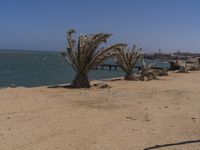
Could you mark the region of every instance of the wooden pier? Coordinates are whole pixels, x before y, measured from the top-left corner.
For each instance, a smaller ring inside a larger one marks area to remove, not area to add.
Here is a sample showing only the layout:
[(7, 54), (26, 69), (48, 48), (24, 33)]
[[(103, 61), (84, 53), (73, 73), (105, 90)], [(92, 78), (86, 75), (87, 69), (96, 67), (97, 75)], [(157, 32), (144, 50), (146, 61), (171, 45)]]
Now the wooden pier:
[[(102, 64), (98, 66), (92, 69), (95, 69), (107, 70), (111, 71), (114, 70), (115, 71), (120, 70), (120, 67), (118, 65), (114, 64)], [(151, 69), (164, 69), (161, 67), (156, 67), (152, 66)], [(143, 69), (142, 68), (141, 66), (135, 66), (134, 68), (138, 69), (139, 70)]]
[(119, 69), (117, 68), (121, 68), (117, 65), (113, 64), (102, 64), (92, 69), (96, 69), (107, 70), (112, 71), (110, 70), (115, 70), (115, 71)]

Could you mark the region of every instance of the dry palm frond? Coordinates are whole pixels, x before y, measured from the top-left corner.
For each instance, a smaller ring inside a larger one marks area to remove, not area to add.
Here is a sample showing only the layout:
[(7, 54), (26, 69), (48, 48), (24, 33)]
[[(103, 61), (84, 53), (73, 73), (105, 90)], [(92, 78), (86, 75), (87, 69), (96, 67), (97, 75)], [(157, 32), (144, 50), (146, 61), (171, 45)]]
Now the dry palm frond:
[(123, 49), (118, 49), (114, 55), (114, 60), (121, 69), (125, 72), (125, 76), (124, 79), (127, 80), (132, 80), (134, 79), (132, 73), (133, 75), (133, 69), (137, 61), (143, 57), (142, 50), (141, 48), (137, 48), (137, 47), (135, 44), (131, 50), (126, 47), (123, 47)]
[(73, 69), (76, 73), (74, 80), (72, 82), (72, 87), (82, 88), (86, 87), (86, 88), (90, 87), (89, 81), (87, 75), (91, 68), (94, 68), (112, 55), (116, 49), (120, 49), (126, 45), (124, 44), (116, 44), (106, 48), (100, 48), (101, 43), (106, 43), (107, 39), (111, 36), (113, 35), (109, 34), (102, 33), (92, 34), (81, 34), (79, 37), (78, 42), (76, 42), (72, 35), (76, 31), (72, 29), (67, 32), (67, 40), (68, 42), (67, 53), (62, 53), (62, 54), (72, 67)]
[(155, 65), (155, 64), (152, 63), (147, 65), (146, 64), (143, 58), (143, 67), (141, 71), (140, 79), (141, 81), (145, 81), (145, 78), (147, 78), (147, 80), (157, 79), (156, 75), (154, 71), (153, 69), (152, 71), (151, 67)]

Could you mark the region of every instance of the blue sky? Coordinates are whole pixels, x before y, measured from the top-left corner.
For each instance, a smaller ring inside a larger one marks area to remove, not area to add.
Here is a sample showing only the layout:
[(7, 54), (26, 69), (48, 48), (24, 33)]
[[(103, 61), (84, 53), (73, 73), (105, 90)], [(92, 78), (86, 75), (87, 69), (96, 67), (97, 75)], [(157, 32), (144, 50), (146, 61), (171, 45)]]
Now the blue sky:
[(200, 52), (200, 0), (100, 0), (20, 0), (0, 0), (0, 48), (17, 49), (48, 50), (58, 50), (66, 47), (66, 39), (65, 34), (68, 29), (73, 28), (77, 29), (77, 34), (84, 33), (106, 32), (115, 34), (110, 39), (108, 43), (111, 44), (118, 42), (123, 42), (128, 43), (131, 47), (134, 42), (141, 47), (147, 52), (154, 51), (158, 51), (159, 47), (164, 52), (177, 51), (175, 50)]

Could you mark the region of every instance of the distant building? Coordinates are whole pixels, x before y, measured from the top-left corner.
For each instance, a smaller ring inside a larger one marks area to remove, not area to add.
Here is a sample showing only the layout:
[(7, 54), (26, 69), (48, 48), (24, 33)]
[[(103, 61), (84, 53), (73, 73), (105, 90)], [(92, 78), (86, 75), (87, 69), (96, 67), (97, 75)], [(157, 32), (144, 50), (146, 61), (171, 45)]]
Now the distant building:
[(200, 64), (200, 56), (196, 56), (198, 57), (191, 57), (186, 61), (189, 63), (195, 63)]
[(188, 62), (191, 61), (191, 62), (195, 61), (196, 62), (200, 62), (200, 53), (196, 53), (182, 52), (178, 51), (174, 53), (170, 54), (161, 53), (161, 51), (158, 52), (160, 53), (147, 54), (146, 53), (145, 58), (152, 59), (157, 59), (172, 60), (184, 60)]
[(157, 53), (153, 53), (155, 54), (150, 54), (145, 56), (146, 58), (153, 59), (166, 59), (166, 60), (171, 58), (171, 54)]
[(175, 57), (181, 60), (187, 60), (188, 61), (193, 59), (191, 58), (194, 58), (198, 60), (198, 59), (200, 56), (200, 54), (196, 53), (182, 52), (178, 51), (174, 53), (173, 52), (172, 57)]

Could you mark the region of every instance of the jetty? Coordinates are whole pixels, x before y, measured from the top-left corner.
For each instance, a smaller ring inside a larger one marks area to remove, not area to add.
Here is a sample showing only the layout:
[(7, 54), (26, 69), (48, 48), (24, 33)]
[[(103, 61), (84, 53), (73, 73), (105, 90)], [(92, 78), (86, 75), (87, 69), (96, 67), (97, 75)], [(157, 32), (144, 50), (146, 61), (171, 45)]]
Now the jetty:
[(102, 64), (92, 69), (98, 69), (105, 70), (109, 70), (109, 71), (113, 70), (117, 71), (115, 70), (119, 70), (120, 67), (118, 65), (114, 64)]
[[(99, 70), (98, 69), (102, 70), (106, 70), (113, 71), (121, 70), (119, 66), (120, 65), (114, 64), (102, 64), (94, 68), (91, 69)], [(151, 69), (156, 69), (160, 70), (164, 68), (160, 67), (152, 66)], [(134, 68), (138, 69), (139, 70), (143, 69), (142, 68), (142, 66), (135, 66)]]

